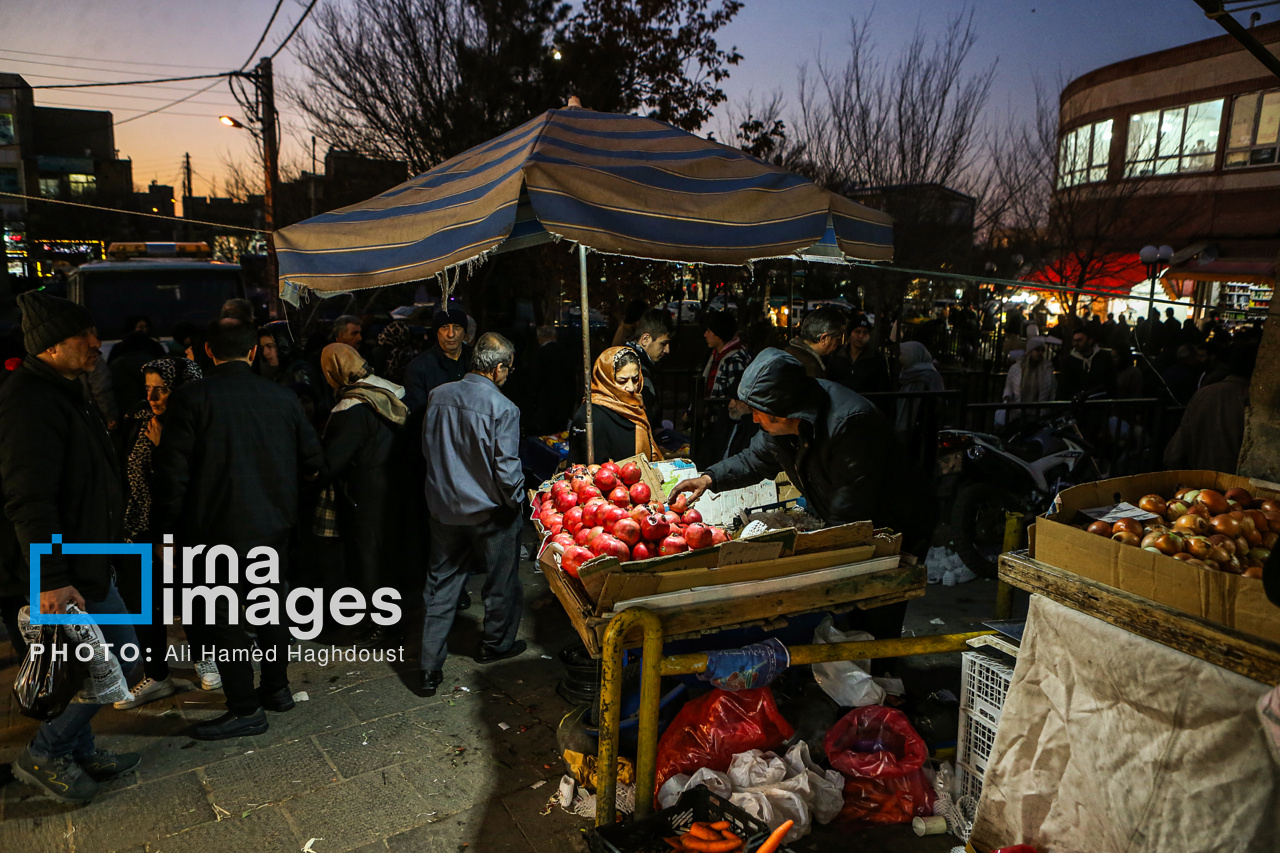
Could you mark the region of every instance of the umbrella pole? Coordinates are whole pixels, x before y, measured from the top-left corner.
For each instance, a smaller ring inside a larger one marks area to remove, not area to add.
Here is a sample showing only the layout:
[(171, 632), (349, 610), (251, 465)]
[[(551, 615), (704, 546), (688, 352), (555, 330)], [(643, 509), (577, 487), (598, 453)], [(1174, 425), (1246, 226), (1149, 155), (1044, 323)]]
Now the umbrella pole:
[(586, 256), (585, 245), (579, 244), (580, 301), (582, 336), (584, 381), (586, 389), (585, 398), (585, 421), (588, 465), (594, 463), (594, 445), (591, 391), (592, 365), (590, 343)]

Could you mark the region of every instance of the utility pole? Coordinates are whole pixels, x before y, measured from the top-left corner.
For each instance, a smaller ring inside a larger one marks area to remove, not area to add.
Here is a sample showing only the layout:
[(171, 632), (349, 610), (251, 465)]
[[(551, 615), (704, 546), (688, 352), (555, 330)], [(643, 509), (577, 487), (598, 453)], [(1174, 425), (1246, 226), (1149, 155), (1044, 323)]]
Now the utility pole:
[(264, 220), (268, 253), (267, 268), (268, 285), (276, 295), (271, 304), (272, 318), (280, 318), (280, 304), (278, 296), (278, 265), (274, 241), (276, 191), (278, 183), (278, 163), (276, 111), (274, 101), (274, 89), (271, 57), (262, 57), (256, 67), (254, 77), (257, 85), (261, 107), (261, 124), (265, 178), (264, 185)]
[(316, 183), (317, 178), (316, 171), (316, 138), (313, 134), (311, 137), (311, 163), (312, 167), (311, 171), (309, 184), (310, 194), (310, 216), (315, 217), (317, 213), (317, 206)]
[[(191, 162), (189, 153), (184, 153), (183, 170), (183, 218), (190, 218), (186, 206), (188, 201), (193, 195)], [(189, 223), (185, 223), (183, 228), (184, 232), (184, 239), (191, 240), (191, 227)]]

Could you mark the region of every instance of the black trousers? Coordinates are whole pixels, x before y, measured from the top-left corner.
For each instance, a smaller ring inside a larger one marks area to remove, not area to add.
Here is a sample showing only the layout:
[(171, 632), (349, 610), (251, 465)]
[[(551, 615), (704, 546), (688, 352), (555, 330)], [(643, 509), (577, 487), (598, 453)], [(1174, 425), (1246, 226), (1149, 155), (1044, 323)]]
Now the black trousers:
[[(225, 597), (215, 598), (212, 614), (206, 614), (204, 606), (197, 600), (190, 623), (186, 628), (194, 661), (203, 657), (215, 660), (222, 681), (228, 709), (239, 715), (252, 714), (262, 707), (255, 687), (252, 651), (254, 640), (249, 631), (255, 632), (260, 657), (261, 687), (265, 693), (288, 687), (287, 658), (291, 637), (285, 603), (288, 587), (282, 577), (289, 558), (289, 537), (285, 535), (272, 540), (250, 544), (236, 543), (233, 547), (239, 559), (240, 573), (238, 584), (229, 584), (237, 593), (235, 620)], [(244, 570), (252, 561), (247, 553), (260, 545), (276, 549), (281, 569), (281, 581), (273, 584), (256, 584), (246, 581)], [(270, 589), (277, 597), (280, 624), (251, 626), (246, 623), (244, 610), (256, 603), (248, 597), (256, 589)], [(202, 585), (205, 579), (203, 560), (197, 560), (196, 585)], [(226, 584), (225, 561), (219, 561), (218, 584)]]

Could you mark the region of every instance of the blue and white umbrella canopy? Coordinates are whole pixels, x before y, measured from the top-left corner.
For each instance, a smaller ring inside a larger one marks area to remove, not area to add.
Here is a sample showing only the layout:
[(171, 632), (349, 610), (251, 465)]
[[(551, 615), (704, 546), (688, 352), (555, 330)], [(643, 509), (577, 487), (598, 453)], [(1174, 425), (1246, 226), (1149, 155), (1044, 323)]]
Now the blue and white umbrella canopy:
[(892, 217), (832, 193), (806, 179), (736, 150), (646, 117), (600, 113), (574, 107), (547, 112), (493, 140), (469, 150), (376, 197), (281, 229), (275, 234), (282, 294), (291, 302), (307, 289), (321, 294), (419, 281), (491, 254), (561, 238), (595, 251), (658, 260), (738, 265), (765, 258), (806, 256), (829, 260), (892, 260)]

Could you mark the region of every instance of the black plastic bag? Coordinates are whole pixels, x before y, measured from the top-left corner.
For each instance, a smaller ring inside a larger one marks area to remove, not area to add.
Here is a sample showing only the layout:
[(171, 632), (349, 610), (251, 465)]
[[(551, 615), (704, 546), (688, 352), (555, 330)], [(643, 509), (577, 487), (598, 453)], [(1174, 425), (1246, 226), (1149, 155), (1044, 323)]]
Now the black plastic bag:
[[(38, 720), (49, 721), (61, 715), (84, 685), (88, 672), (87, 664), (76, 659), (75, 648), (79, 644), (57, 625), (41, 625), (39, 629), (39, 636), (29, 647), (14, 684), (14, 692), (22, 714)], [(60, 653), (55, 660), (54, 649), (56, 645)]]

